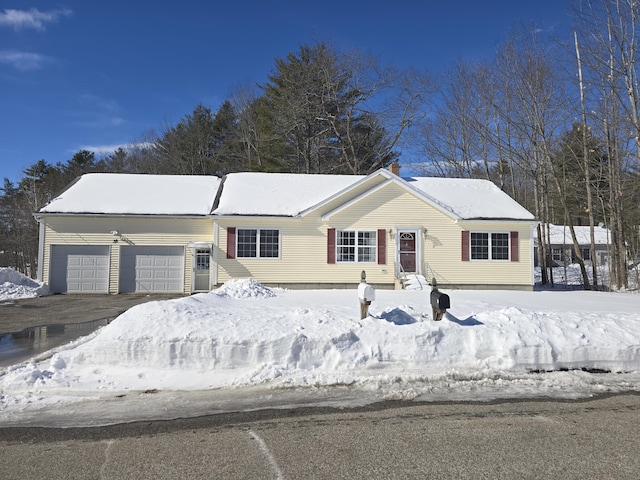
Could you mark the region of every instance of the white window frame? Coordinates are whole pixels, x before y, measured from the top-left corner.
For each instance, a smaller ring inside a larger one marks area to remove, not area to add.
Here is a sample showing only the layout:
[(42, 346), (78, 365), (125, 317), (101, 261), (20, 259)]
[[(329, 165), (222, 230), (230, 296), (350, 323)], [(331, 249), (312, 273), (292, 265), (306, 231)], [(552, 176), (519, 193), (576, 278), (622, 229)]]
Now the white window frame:
[[(335, 255), (336, 263), (377, 263), (378, 245), (377, 230), (351, 230), (343, 229), (341, 230), (336, 230), (336, 235), (335, 246), (336, 250)], [(353, 245), (342, 245), (340, 242), (343, 233), (353, 234), (355, 242)], [(368, 238), (373, 238), (374, 243), (373, 245), (360, 243), (360, 233), (367, 233), (372, 235)], [(344, 255), (340, 251), (341, 248), (353, 248), (353, 260), (347, 259), (343, 259)], [(360, 249), (369, 249), (369, 260), (360, 260)]]
[[(281, 232), (279, 228), (257, 227), (236, 227), (236, 258), (249, 259), (263, 259), (267, 260), (280, 259), (282, 251)], [(263, 256), (260, 246), (261, 246), (261, 236), (263, 231), (273, 231), (277, 232), (277, 240), (278, 256)], [(255, 231), (256, 235), (256, 255), (242, 255), (240, 244), (240, 231)]]
[[(506, 262), (511, 260), (511, 236), (510, 232), (498, 231), (471, 231), (469, 235), (469, 257), (471, 261), (490, 262)], [(487, 249), (487, 258), (474, 258), (473, 237), (475, 234), (487, 235), (488, 240)], [(506, 258), (493, 258), (493, 234), (506, 235), (507, 239), (507, 247), (506, 245), (507, 253)]]

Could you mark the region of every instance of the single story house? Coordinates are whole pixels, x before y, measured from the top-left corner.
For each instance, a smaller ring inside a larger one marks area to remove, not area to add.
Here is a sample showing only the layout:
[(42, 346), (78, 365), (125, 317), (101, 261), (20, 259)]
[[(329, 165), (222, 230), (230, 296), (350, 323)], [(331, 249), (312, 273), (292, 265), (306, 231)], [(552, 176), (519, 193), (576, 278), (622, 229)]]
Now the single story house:
[[(576, 255), (569, 226), (549, 224), (549, 231), (550, 249), (549, 254), (552, 266), (561, 266), (576, 263)], [(612, 239), (610, 230), (601, 224), (595, 227), (594, 232), (595, 253), (597, 263), (601, 265), (607, 262)], [(579, 246), (582, 258), (586, 261), (590, 261), (591, 257), (591, 239), (589, 226), (574, 226), (574, 230)], [(534, 240), (535, 250), (535, 264), (538, 265), (538, 239), (536, 235)]]
[(121, 293), (128, 292), (170, 292), (186, 294), (204, 292), (230, 279), (252, 277), (266, 285), (294, 288), (338, 288), (357, 285), (364, 269), (368, 283), (381, 288), (400, 288), (407, 275), (436, 280), (441, 287), (518, 289), (533, 288), (533, 235), (536, 223), (534, 216), (489, 181), (481, 180), (399, 176), (383, 168), (367, 176), (260, 173), (233, 173), (224, 177), (117, 174), (85, 174), (34, 215), (40, 223), (39, 278), (55, 292)]

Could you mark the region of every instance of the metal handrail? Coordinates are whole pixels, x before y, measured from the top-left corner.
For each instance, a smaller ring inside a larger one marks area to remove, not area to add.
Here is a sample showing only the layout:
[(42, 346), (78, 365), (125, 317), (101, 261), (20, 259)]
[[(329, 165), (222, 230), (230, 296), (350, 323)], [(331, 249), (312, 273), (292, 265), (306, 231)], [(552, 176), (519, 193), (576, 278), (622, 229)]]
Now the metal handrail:
[(396, 261), (394, 263), (394, 276), (396, 280), (400, 281), (404, 289), (404, 284), (407, 280), (406, 273), (403, 268), (400, 262)]

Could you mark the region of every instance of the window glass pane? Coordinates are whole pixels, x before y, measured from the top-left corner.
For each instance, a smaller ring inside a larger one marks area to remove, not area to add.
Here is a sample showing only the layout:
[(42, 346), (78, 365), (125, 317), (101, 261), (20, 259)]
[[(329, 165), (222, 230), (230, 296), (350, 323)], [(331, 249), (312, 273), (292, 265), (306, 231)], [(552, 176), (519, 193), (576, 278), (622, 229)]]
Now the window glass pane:
[(374, 262), (377, 260), (376, 255), (377, 235), (377, 231), (338, 231), (336, 241), (336, 258), (338, 262)]
[(206, 249), (197, 249), (196, 252), (196, 270), (200, 271), (205, 270), (210, 270), (210, 250)]
[(471, 259), (478, 260), (485, 260), (489, 258), (489, 237), (488, 233), (479, 233), (471, 232), (470, 237), (471, 255)]
[(251, 258), (256, 257), (257, 253), (257, 230), (253, 229), (237, 229), (237, 257), (246, 258)]
[(337, 234), (336, 244), (337, 246), (337, 256), (336, 260), (339, 262), (355, 262), (355, 244), (356, 238), (355, 231), (338, 231)]
[(356, 235), (356, 231), (338, 231), (337, 240), (337, 245), (342, 246), (351, 245), (355, 245)]
[(358, 250), (358, 262), (372, 262), (376, 261), (375, 249), (372, 247), (359, 247)]
[(376, 251), (377, 235), (375, 231), (363, 231), (358, 233), (358, 262), (376, 262)]
[(277, 258), (279, 255), (279, 231), (274, 229), (260, 229), (260, 257), (267, 258)]
[(505, 233), (491, 233), (491, 258), (494, 260), (509, 260), (509, 234)]
[(361, 231), (363, 232), (358, 232), (358, 241), (359, 245), (371, 245), (375, 246), (376, 244), (376, 232), (366, 231)]

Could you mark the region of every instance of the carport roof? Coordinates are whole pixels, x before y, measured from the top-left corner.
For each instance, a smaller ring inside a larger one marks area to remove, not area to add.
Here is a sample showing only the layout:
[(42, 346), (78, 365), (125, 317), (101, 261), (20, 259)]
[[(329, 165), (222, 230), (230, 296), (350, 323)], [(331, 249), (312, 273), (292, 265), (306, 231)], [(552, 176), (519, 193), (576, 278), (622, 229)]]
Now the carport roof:
[(109, 173), (84, 174), (57, 197), (38, 212), (44, 214), (72, 213), (77, 214), (96, 214), (165, 215), (206, 215), (210, 213), (220, 185), (220, 178), (213, 176), (122, 174)]

